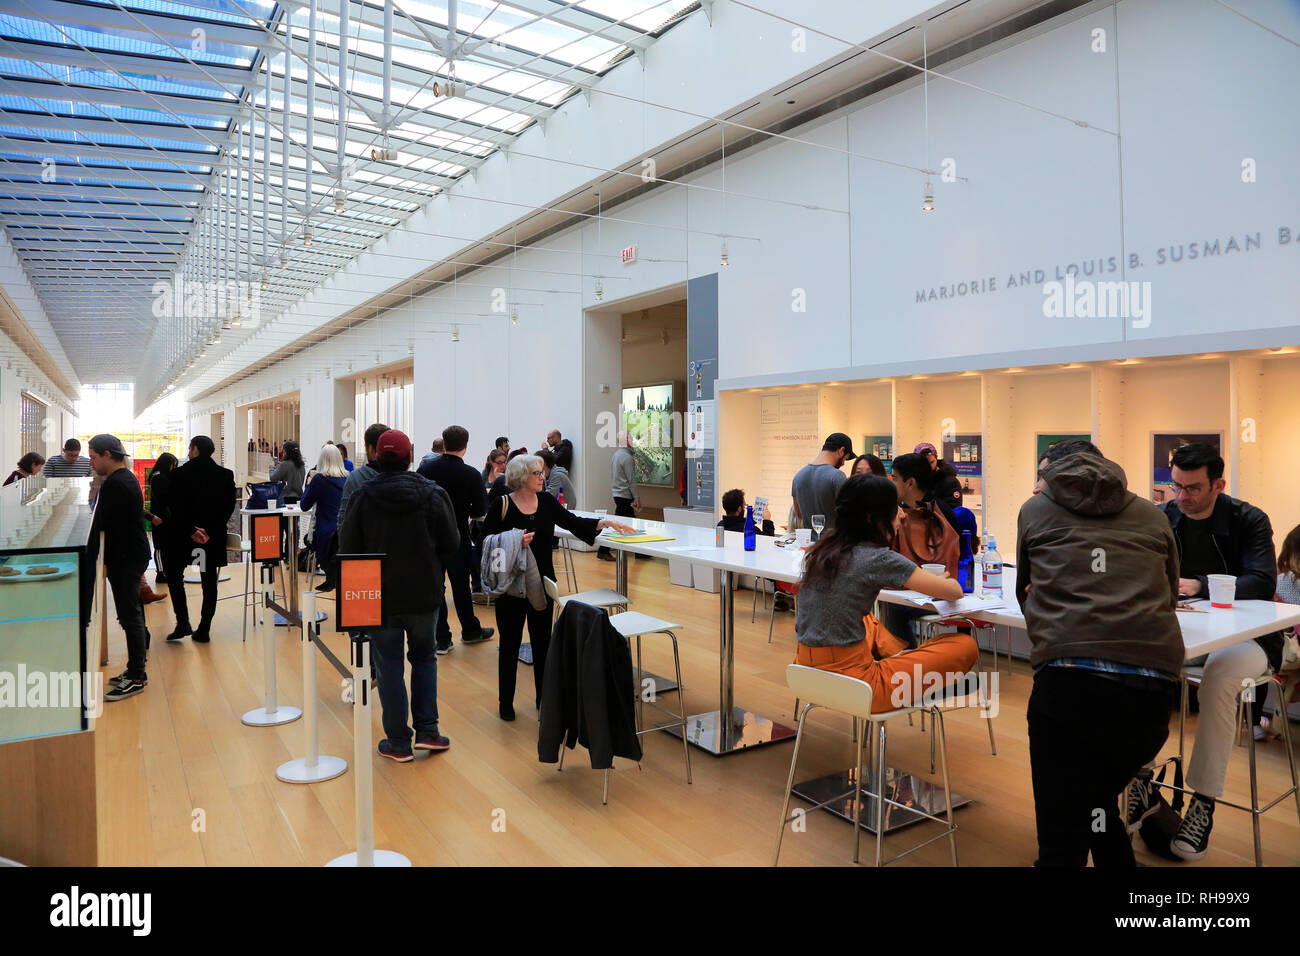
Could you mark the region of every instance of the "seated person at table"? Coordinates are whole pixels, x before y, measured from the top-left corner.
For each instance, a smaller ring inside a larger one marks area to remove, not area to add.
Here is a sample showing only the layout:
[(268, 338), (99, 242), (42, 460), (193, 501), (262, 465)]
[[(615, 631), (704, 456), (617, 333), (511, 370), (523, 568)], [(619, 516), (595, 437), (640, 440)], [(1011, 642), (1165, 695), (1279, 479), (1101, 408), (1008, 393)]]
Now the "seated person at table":
[[(1213, 446), (1192, 442), (1175, 450), (1171, 465), (1174, 499), (1162, 507), (1178, 544), (1180, 596), (1208, 598), (1208, 574), (1235, 575), (1235, 600), (1273, 600), (1277, 582), (1272, 530), (1266, 512), (1225, 494), (1224, 460)], [(1194, 747), (1187, 765), (1187, 788), (1193, 792), (1183, 821), (1169, 848), (1173, 854), (1187, 861), (1199, 860), (1206, 855), (1216, 799), (1222, 797), (1228, 761), (1237, 727), (1237, 699), (1244, 682), (1281, 667), (1282, 636), (1276, 632), (1210, 653), (1204, 662), (1204, 674), (1198, 690), (1199, 710)], [(1149, 772), (1142, 772), (1130, 789), (1125, 819), (1131, 833), (1149, 815), (1157, 811), (1160, 803)], [(1260, 693), (1255, 722), (1261, 717), (1264, 692)], [(1258, 727), (1255, 739), (1261, 739), (1266, 731)]]
[(1094, 867), (1130, 868), (1136, 866), (1131, 841), (1120, 816), (1119, 795), (1135, 774), (1156, 757), (1166, 739), (1185, 651), (1177, 614), (1178, 556), (1170, 526), (1153, 504), (1127, 491), (1124, 471), (1089, 442), (1072, 439), (1049, 449), (1042, 490), (1023, 504), (1018, 515), (1015, 590), (1030, 642), (1034, 684), (1026, 707), (1039, 866), (1084, 867), (1091, 852)]
[[(901, 508), (899, 530), (892, 542), (892, 548), (919, 566), (927, 563), (944, 564), (950, 577), (956, 578), (960, 554), (960, 539), (940, 507), (931, 496), (936, 474), (922, 455), (908, 452), (894, 459), (890, 479), (895, 483)], [(929, 614), (927, 609), (886, 604), (880, 608), (880, 620), (888, 630), (910, 644), (914, 642), (912, 627), (914, 621)]]
[[(744, 493), (742, 489), (732, 489), (724, 494), (722, 498), (722, 505), (725, 516), (717, 523), (727, 531), (744, 532), (746, 512)], [(775, 531), (771, 516), (770, 509), (765, 509), (764, 514), (755, 523), (757, 533), (773, 537)]]
[(939, 599), (956, 600), (962, 596), (961, 586), (949, 577), (932, 575), (889, 547), (899, 521), (898, 494), (889, 479), (871, 475), (855, 475), (846, 480), (835, 498), (835, 524), (806, 553), (795, 627), (798, 642), (795, 663), (844, 674), (866, 681), (873, 689), (872, 713), (879, 713), (920, 702), (922, 691), (937, 685), (945, 687), (969, 671), (979, 657), (976, 645), (970, 634), (944, 634), (911, 651), (870, 614), (880, 590), (909, 588)]

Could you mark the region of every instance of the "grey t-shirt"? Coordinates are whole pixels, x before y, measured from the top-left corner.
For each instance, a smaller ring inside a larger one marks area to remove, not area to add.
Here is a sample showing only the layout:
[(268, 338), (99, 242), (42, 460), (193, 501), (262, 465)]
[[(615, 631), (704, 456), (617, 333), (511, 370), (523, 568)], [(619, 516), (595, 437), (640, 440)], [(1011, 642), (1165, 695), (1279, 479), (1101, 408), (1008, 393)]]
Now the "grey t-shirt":
[(863, 617), (871, 612), (880, 589), (902, 589), (918, 566), (909, 559), (889, 549), (869, 544), (858, 544), (832, 584), (813, 587), (806, 582), (801, 585), (797, 602), (796, 633), (799, 642), (809, 646), (849, 646), (865, 640), (866, 634)]
[(792, 496), (799, 510), (801, 528), (811, 528), (811, 516), (818, 514), (825, 515), (827, 529), (833, 527), (836, 494), (847, 479), (842, 471), (829, 464), (815, 463), (805, 466), (796, 473), (792, 482)]

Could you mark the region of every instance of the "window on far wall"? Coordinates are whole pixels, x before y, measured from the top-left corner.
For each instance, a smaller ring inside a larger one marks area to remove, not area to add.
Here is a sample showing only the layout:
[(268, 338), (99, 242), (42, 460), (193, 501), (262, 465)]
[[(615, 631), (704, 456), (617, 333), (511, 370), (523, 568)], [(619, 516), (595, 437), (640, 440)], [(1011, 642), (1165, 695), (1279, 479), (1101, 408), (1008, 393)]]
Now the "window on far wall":
[(45, 456), (47, 450), (42, 432), (48, 409), (46, 405), (25, 392), (21, 394), (21, 451), (24, 455), (30, 452), (37, 452)]

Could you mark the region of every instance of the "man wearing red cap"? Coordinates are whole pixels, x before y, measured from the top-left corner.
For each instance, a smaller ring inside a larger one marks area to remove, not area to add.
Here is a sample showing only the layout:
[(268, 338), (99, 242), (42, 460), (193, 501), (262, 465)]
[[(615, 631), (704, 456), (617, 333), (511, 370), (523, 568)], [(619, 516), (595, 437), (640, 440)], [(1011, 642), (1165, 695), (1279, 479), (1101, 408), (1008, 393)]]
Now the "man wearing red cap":
[[(392, 428), (378, 437), (374, 467), (379, 474), (353, 492), (340, 529), (340, 554), (382, 554), (383, 607), (388, 626), (368, 631), (380, 676), (379, 689), (385, 738), (378, 743), (379, 754), (403, 763), (413, 760), (413, 750), (442, 751), (449, 748), (449, 740), (439, 732), (437, 704), (436, 615), (444, 600), (444, 568), (456, 556), (460, 542), (452, 506), (443, 488), (410, 470), (412, 447), (407, 435)], [(411, 693), (408, 701), (403, 662), (404, 650), (411, 663)], [(408, 707), (415, 733), (407, 723)]]

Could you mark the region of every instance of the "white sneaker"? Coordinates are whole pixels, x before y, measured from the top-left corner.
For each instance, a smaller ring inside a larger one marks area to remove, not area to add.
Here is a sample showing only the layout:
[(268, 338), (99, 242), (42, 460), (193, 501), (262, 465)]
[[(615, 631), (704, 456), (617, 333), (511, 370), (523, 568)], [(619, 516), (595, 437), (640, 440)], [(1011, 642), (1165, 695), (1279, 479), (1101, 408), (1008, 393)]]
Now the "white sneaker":
[(1268, 739), (1269, 735), (1270, 722), (1267, 717), (1262, 717), (1260, 724), (1253, 727), (1253, 737), (1255, 741), (1264, 741)]

